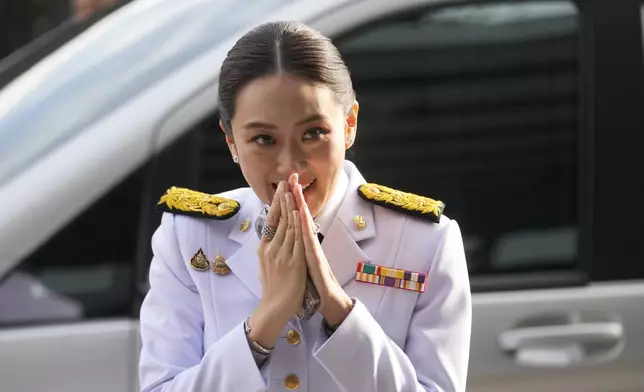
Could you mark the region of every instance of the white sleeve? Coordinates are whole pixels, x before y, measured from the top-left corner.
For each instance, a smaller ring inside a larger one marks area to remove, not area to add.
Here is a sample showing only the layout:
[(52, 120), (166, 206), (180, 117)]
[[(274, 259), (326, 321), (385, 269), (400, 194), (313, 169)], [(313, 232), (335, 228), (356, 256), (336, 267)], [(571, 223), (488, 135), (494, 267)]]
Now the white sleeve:
[(448, 392), (464, 392), (466, 387), (471, 329), (471, 296), (468, 273), (460, 230), (456, 221), (450, 221), (438, 246), (429, 272), (426, 291), (419, 296), (411, 319), (404, 350), (391, 340), (363, 304), (358, 300), (349, 315), (328, 340), (322, 332), (314, 349), (314, 356), (333, 378), (342, 392), (418, 392), (425, 391)]
[(142, 345), (139, 367), (140, 388), (142, 392), (180, 391), (185, 392), (246, 392), (265, 391), (268, 385), (267, 364), (259, 371), (249, 347), (242, 323), (223, 336), (204, 353), (203, 348), (203, 335), (204, 319), (200, 297), (180, 253), (174, 226), (174, 216), (164, 212), (161, 225), (151, 240), (154, 254), (149, 273), (150, 289), (142, 305), (140, 319)]

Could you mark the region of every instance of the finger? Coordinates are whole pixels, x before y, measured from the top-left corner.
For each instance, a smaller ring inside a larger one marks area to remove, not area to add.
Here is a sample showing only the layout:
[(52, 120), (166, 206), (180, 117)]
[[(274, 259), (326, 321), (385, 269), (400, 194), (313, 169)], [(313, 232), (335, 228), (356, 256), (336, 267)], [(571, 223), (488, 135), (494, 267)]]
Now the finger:
[(314, 256), (316, 251), (316, 245), (320, 246), (317, 241), (317, 237), (313, 230), (314, 223), (307, 206), (305, 204), (300, 210), (300, 217), (302, 225), (303, 242), (307, 259)]
[(302, 188), (300, 184), (296, 184), (294, 194), (295, 197), (297, 208), (300, 209), (306, 204), (303, 194)]
[(303, 258), (305, 250), (304, 248), (302, 228), (302, 224), (299, 211), (294, 211), (292, 212), (294, 219), (294, 238), (293, 249), (292, 249), (294, 257), (297, 259)]
[(295, 211), (299, 209), (296, 206), (295, 195), (291, 192), (289, 192), (286, 197), (288, 213), (289, 213), (289, 218), (292, 219), (292, 211)]
[(299, 182), (299, 174), (295, 173), (293, 173), (289, 178), (289, 191), (294, 193), (297, 186)]
[[(295, 237), (294, 214), (294, 209), (288, 209), (288, 214), (289, 218), (288, 221), (288, 225), (285, 237), (282, 245), (282, 249), (285, 253), (290, 255), (295, 241)], [(287, 204), (289, 197), (293, 197), (289, 192), (287, 195)]]
[(299, 211), (299, 213), (301, 222), (302, 246), (309, 274), (313, 282), (316, 287), (322, 287), (324, 278), (323, 277), (322, 264), (319, 257), (319, 243), (315, 234), (312, 229), (313, 221), (306, 205)]
[[(286, 192), (284, 188), (281, 194), (280, 199), (280, 205), (279, 209), (281, 210), (280, 215), (279, 221), (275, 235), (271, 242), (277, 249), (281, 248), (283, 242), (285, 237), (288, 226), (288, 219), (289, 215), (287, 207), (286, 196)], [(286, 188), (287, 184), (284, 184)]]
[(301, 222), (302, 220), (304, 238), (305, 240), (308, 238), (312, 239), (317, 238), (316, 234), (314, 231), (315, 224), (313, 218), (307, 205), (305, 204), (300, 208)]
[(282, 182), (280, 182), (274, 195), (270, 209), (265, 220), (264, 224), (273, 227), (277, 227), (281, 212), (281, 209), (279, 208), (281, 195), (284, 191), (285, 183), (284, 185), (282, 180)]

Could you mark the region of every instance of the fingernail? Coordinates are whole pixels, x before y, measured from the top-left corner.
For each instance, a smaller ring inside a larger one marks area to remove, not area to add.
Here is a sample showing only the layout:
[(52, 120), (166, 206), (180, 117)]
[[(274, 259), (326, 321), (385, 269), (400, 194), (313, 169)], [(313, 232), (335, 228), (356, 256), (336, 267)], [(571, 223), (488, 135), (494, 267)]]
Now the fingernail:
[(294, 181), (297, 185), (299, 182), (299, 175), (298, 173), (294, 173)]

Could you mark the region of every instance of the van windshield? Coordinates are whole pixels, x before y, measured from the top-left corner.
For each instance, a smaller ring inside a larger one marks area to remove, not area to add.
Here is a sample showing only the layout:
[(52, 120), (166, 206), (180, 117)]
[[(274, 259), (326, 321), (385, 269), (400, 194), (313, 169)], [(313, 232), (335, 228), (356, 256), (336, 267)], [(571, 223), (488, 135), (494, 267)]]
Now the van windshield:
[(216, 46), (218, 42), (232, 35), (243, 26), (261, 18), (284, 4), (293, 3), (293, 0), (264, 0), (256, 2), (250, 7), (240, 7), (237, 0), (200, 1), (194, 0), (166, 0), (161, 2), (133, 2), (105, 19), (79, 39), (87, 41), (71, 42), (77, 49), (48, 63), (46, 69), (34, 69), (26, 73), (24, 79), (0, 91), (0, 186), (29, 165), (67, 139), (75, 136), (88, 125), (122, 105), (167, 75)]

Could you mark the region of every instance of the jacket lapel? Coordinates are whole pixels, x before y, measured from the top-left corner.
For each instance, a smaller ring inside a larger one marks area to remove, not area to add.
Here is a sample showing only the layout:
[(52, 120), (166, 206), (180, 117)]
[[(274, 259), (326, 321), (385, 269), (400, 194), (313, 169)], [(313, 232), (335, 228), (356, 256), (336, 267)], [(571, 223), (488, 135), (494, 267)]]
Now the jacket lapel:
[[(257, 249), (259, 245), (259, 240), (255, 231), (255, 220), (259, 215), (263, 205), (249, 188), (248, 193), (236, 218), (237, 222), (233, 226), (228, 238), (237, 243), (237, 246), (241, 245), (227, 261), (227, 263), (232, 272), (257, 298), (261, 297), (262, 288), (259, 275), (259, 261), (257, 255)], [(247, 219), (249, 226), (245, 232), (240, 229)]]
[[(369, 261), (369, 258), (357, 243), (367, 240), (376, 236), (373, 206), (360, 198), (357, 192), (358, 187), (366, 181), (352, 163), (347, 161), (344, 166), (350, 179), (346, 194), (335, 218), (324, 238), (322, 248), (334, 274), (340, 285), (344, 286), (354, 279), (358, 262)], [(356, 215), (365, 219), (366, 227), (360, 228), (354, 222)]]
[[(234, 275), (259, 299), (261, 299), (262, 289), (260, 278), (259, 262), (257, 251), (260, 242), (255, 229), (255, 221), (263, 208), (263, 204), (250, 189), (249, 194), (246, 198), (245, 204), (247, 208), (242, 205), (242, 209), (238, 214), (238, 221), (231, 231), (229, 238), (242, 246), (240, 247), (228, 261), (228, 265)], [(250, 226), (246, 232), (241, 233), (240, 226), (247, 218), (250, 222)], [(288, 322), (291, 328), (298, 328), (298, 318), (294, 315)]]

